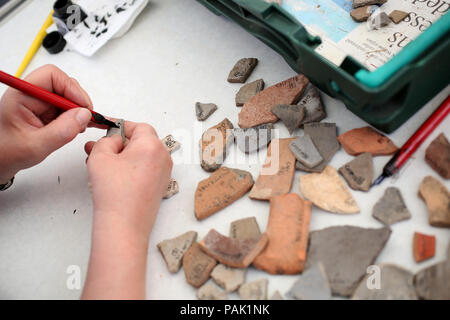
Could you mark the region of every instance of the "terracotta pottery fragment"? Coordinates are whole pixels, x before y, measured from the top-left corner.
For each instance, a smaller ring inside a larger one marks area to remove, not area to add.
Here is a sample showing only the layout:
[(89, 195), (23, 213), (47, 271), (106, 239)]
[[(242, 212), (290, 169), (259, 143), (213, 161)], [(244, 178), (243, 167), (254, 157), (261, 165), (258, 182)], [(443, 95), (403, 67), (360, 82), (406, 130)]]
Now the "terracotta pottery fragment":
[(248, 78), (258, 63), (258, 59), (254, 58), (243, 58), (239, 60), (238, 60), (230, 72), (227, 80), (231, 83), (245, 83), (245, 82)]
[(425, 202), (428, 208), (428, 212), (429, 224), (436, 227), (450, 228), (450, 194), (446, 187), (438, 180), (430, 176), (426, 176), (422, 181), (419, 188), (419, 195)]
[(425, 159), (428, 164), (444, 179), (450, 179), (450, 144), (442, 132), (437, 138), (433, 140), (426, 150)]
[(370, 127), (363, 127), (348, 131), (338, 137), (339, 141), (345, 150), (348, 154), (356, 156), (362, 153), (367, 152), (371, 153), (373, 157), (374, 156), (387, 155), (391, 155), (398, 151), (398, 149), (392, 141), (387, 137), (376, 131)]
[(182, 264), (186, 279), (187, 283), (197, 288), (203, 285), (209, 278), (212, 271), (217, 264), (216, 260), (212, 258), (203, 252), (199, 243), (195, 242), (189, 248), (186, 252), (183, 257)]
[(413, 255), (416, 262), (421, 262), (428, 259), (431, 259), (435, 254), (436, 239), (434, 235), (426, 235), (415, 231), (413, 239)]

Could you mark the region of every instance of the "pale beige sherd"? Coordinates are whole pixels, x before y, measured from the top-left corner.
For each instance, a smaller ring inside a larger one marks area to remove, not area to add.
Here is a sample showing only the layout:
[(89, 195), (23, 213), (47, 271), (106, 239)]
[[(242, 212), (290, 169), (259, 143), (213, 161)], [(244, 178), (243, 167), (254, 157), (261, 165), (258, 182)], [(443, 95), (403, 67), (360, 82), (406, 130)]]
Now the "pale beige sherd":
[(433, 177), (427, 175), (423, 180), (419, 188), (419, 195), (425, 202), (427, 206), (428, 210), (429, 224), (435, 227), (439, 227), (450, 228), (450, 193), (446, 187), (440, 181)]

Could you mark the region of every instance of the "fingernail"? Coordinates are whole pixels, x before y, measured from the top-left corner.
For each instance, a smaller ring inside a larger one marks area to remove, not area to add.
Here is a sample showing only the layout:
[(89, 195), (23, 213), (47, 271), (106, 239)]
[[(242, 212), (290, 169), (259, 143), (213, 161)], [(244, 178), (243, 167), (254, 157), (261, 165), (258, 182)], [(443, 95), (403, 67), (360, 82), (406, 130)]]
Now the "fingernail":
[(83, 108), (79, 110), (76, 115), (76, 119), (80, 124), (82, 128), (85, 128), (89, 122), (92, 116), (90, 111), (87, 109), (86, 109)]

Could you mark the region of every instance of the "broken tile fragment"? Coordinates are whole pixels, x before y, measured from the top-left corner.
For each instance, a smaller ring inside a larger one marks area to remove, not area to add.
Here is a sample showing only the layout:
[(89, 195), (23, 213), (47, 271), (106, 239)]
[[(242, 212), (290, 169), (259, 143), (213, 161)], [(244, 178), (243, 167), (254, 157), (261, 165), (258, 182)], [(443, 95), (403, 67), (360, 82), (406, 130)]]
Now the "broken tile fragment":
[(239, 239), (241, 240), (251, 238), (260, 238), (261, 234), (257, 221), (255, 217), (248, 217), (250, 218), (245, 218), (233, 221), (230, 226), (230, 237), (234, 239)]
[(277, 116), (284, 124), (288, 130), (291, 135), (300, 125), (305, 115), (305, 108), (297, 105), (280, 104), (276, 104), (270, 111)]
[(406, 12), (398, 10), (394, 10), (389, 14), (389, 18), (396, 24), (397, 24), (404, 20), (409, 14)]
[(309, 135), (315, 146), (324, 160), (316, 166), (311, 168), (304, 165), (298, 161), (296, 163), (296, 169), (308, 172), (322, 172), (323, 170), (331, 160), (335, 153), (339, 150), (340, 146), (337, 137), (337, 129), (335, 123), (309, 123), (304, 125), (304, 134)]
[(199, 243), (195, 242), (189, 248), (186, 252), (183, 257), (182, 264), (186, 279), (189, 284), (197, 288), (203, 285), (209, 278), (212, 271), (217, 264), (216, 260), (212, 258), (203, 252)]
[(197, 238), (197, 232), (189, 231), (175, 238), (171, 239), (165, 240), (157, 244), (157, 247), (162, 255), (167, 265), (168, 269), (172, 274), (178, 272), (181, 266), (183, 256), (185, 253), (196, 240)]
[(234, 142), (233, 129), (232, 123), (226, 118), (218, 124), (206, 130), (203, 134), (199, 142), (200, 146), (201, 167), (206, 171), (211, 172), (217, 170), (225, 160), (229, 146)]
[(400, 191), (397, 187), (388, 187), (385, 191), (383, 195), (376, 203), (373, 208), (372, 212), (372, 216), (376, 219), (388, 226), (401, 221), (406, 220), (411, 218), (411, 214), (406, 206)]
[(245, 281), (246, 273), (246, 269), (232, 268), (227, 266), (223, 264), (218, 264), (214, 269), (211, 274), (212, 279), (216, 282), (216, 284), (223, 288), (227, 292), (232, 292), (238, 289)]
[(368, 284), (375, 275), (371, 273), (368, 274), (363, 278), (353, 294), (352, 299), (357, 300), (417, 300), (417, 297), (413, 283), (413, 274), (407, 270), (395, 265), (389, 264), (382, 264), (376, 267), (379, 267), (379, 287), (369, 288)]
[(308, 252), (305, 268), (307, 269), (313, 265), (319, 262), (323, 264), (333, 295), (347, 296), (351, 296), (360, 281), (366, 274), (367, 267), (372, 265), (390, 237), (391, 231), (388, 227), (377, 229), (369, 229), (352, 226), (335, 226), (316, 231), (310, 233)]
[(291, 142), (289, 146), (297, 161), (298, 161), (308, 168), (312, 168), (316, 166), (321, 163), (323, 159), (313, 142), (309, 135), (305, 134), (304, 136), (298, 137), (293, 141)]
[(195, 107), (196, 116), (198, 120), (199, 121), (203, 121), (207, 119), (212, 114), (217, 110), (217, 105), (212, 103), (204, 103), (196, 102)]
[(442, 132), (437, 138), (433, 140), (426, 150), (425, 157), (426, 162), (444, 179), (450, 179), (450, 143)]
[(264, 89), (264, 84), (265, 86), (263, 79), (259, 79), (249, 83), (242, 86), (237, 93), (235, 98), (236, 106), (242, 106), (250, 99), (258, 93)]
[(244, 300), (267, 300), (267, 294), (268, 280), (266, 279), (260, 279), (247, 283), (243, 284), (239, 289), (239, 294), (241, 299)]
[(355, 9), (350, 12), (351, 17), (357, 22), (362, 22), (367, 21), (367, 19), (371, 16), (372, 12), (372, 10), (371, 6), (363, 6), (365, 7), (360, 7)]
[(179, 149), (180, 147), (180, 143), (174, 139), (175, 138), (171, 135), (169, 135), (162, 139), (162, 141), (166, 149), (169, 153), (171, 153)]
[(390, 21), (391, 21), (388, 15), (384, 12), (380, 10), (376, 10), (368, 19), (367, 22), (369, 31), (370, 30), (379, 29), (389, 25)]
[(251, 153), (259, 150), (266, 147), (272, 139), (273, 135), (273, 124), (262, 124), (264, 125), (257, 126), (253, 128), (234, 128), (233, 132), (235, 139), (237, 145), (240, 150), (246, 153)]
[(209, 178), (200, 181), (195, 192), (194, 211), (197, 219), (200, 220), (204, 219), (233, 203), (247, 193), (253, 185), (254, 181), (250, 173), (246, 171), (242, 170), (225, 167), (221, 167), (221, 168), (212, 173)]
[(294, 77), (281, 82), (270, 87), (260, 92), (245, 103), (239, 114), (239, 127), (244, 128), (254, 127), (261, 124), (268, 123), (273, 123), (278, 121), (278, 117), (273, 114), (270, 110), (277, 104), (295, 104), (299, 100), (305, 89), (309, 81), (304, 75), (298, 75)]
[(288, 138), (286, 139), (275, 139), (270, 143), (265, 161), (261, 169), (260, 174), (249, 194), (250, 199), (263, 200), (269, 200), (271, 197), (287, 193), (290, 191), (292, 184), (295, 171), (295, 158), (289, 148), (289, 144), (294, 138)]
[(324, 106), (318, 89), (313, 85), (310, 82), (307, 87), (303, 96), (298, 103), (298, 105), (305, 107), (305, 116), (302, 121), (302, 125), (308, 123), (315, 122), (319, 122), (325, 118), (326, 114)]
[(357, 8), (370, 5), (381, 5), (387, 2), (387, 0), (353, 0), (353, 4), (352, 6), (353, 8)]
[(120, 119), (115, 122), (115, 124), (120, 128), (110, 127), (107, 130), (107, 132), (106, 137), (110, 137), (117, 134), (118, 136), (119, 134), (122, 138), (123, 143), (125, 143), (127, 139), (124, 132), (124, 124), (125, 120), (124, 119)]
[(414, 283), (416, 292), (420, 299), (433, 300), (450, 300), (450, 260), (446, 260), (448, 261), (441, 262), (426, 268), (418, 272), (414, 277)]
[(269, 239), (268, 246), (253, 260), (253, 266), (258, 269), (263, 270), (271, 274), (297, 274), (302, 272), (306, 257), (309, 229), (311, 214), (311, 202), (303, 200), (298, 194), (292, 193), (278, 196), (276, 196), (270, 199), (270, 213), (266, 233)]
[(228, 298), (226, 293), (215, 285), (212, 281), (208, 281), (202, 286), (198, 289), (196, 295), (199, 300), (227, 300)]
[(428, 208), (428, 212), (429, 224), (436, 227), (441, 227), (450, 228), (450, 194), (446, 187), (438, 180), (430, 176), (426, 176), (422, 181), (419, 188), (419, 195), (425, 202)]
[(284, 300), (283, 296), (282, 296), (278, 290), (277, 291), (276, 290), (272, 296), (271, 296), (270, 300)]
[(171, 198), (171, 197), (179, 192), (179, 187), (178, 182), (174, 179), (171, 178), (169, 181), (168, 187), (166, 193), (163, 197), (165, 199)]
[(329, 285), (327, 277), (323, 264), (320, 262), (316, 263), (306, 270), (303, 273), (295, 282), (287, 294), (291, 298), (299, 300), (331, 300), (331, 289)]
[(265, 247), (267, 245), (268, 239), (267, 235), (263, 233), (259, 238), (239, 239), (234, 239), (223, 235), (212, 228), (200, 243), (202, 250), (210, 256), (217, 260), (221, 263), (234, 268), (246, 268), (252, 263), (254, 259)]
[(426, 235), (415, 231), (413, 239), (413, 255), (416, 262), (421, 262), (430, 258), (434, 257), (435, 253), (436, 238), (432, 235)]
[(306, 199), (312, 201), (315, 205), (324, 210), (335, 213), (344, 214), (354, 214), (360, 212), (360, 208), (344, 183), (339, 176), (335, 168), (331, 166), (327, 166), (321, 174), (313, 173), (300, 176), (300, 191)]
[(245, 83), (247, 79), (257, 65), (258, 61), (258, 59), (254, 58), (243, 58), (239, 60), (238, 60), (230, 72), (227, 80), (231, 83)]
[(363, 153), (358, 156), (352, 160), (341, 167), (338, 171), (344, 178), (347, 182), (350, 187), (355, 190), (368, 191), (372, 183), (374, 171), (372, 157), (370, 153)]
[(374, 156), (387, 155), (391, 155), (398, 151), (398, 147), (387, 137), (378, 132), (370, 127), (364, 127), (350, 130), (339, 136), (338, 139), (341, 144), (345, 150), (348, 154), (356, 156), (362, 153), (367, 152), (371, 153), (373, 157)]

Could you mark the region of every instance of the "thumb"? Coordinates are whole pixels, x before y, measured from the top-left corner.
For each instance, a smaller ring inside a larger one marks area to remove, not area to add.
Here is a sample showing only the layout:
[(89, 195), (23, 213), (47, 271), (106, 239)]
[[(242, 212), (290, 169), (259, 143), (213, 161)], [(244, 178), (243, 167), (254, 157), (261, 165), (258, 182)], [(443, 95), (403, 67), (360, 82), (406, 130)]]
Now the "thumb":
[(44, 153), (49, 154), (63, 146), (74, 139), (77, 135), (85, 130), (92, 116), (91, 112), (85, 108), (76, 108), (64, 112), (59, 116), (44, 127), (38, 130), (39, 138)]

